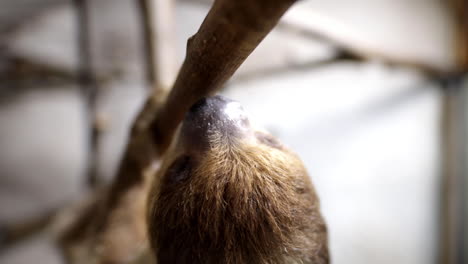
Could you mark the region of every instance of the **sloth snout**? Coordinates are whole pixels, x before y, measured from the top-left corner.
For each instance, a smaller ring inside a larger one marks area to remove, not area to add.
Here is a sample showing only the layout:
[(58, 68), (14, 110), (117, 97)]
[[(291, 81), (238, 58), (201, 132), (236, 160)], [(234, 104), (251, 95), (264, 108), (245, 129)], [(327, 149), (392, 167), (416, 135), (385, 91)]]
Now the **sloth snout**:
[(249, 119), (246, 113), (242, 107), (238, 102), (222, 96), (204, 97), (196, 102), (189, 110), (186, 115), (181, 128), (181, 138), (184, 143), (195, 148), (205, 148), (210, 146), (210, 141), (215, 137), (231, 142), (235, 139), (239, 139), (247, 135), (251, 132), (251, 128)]

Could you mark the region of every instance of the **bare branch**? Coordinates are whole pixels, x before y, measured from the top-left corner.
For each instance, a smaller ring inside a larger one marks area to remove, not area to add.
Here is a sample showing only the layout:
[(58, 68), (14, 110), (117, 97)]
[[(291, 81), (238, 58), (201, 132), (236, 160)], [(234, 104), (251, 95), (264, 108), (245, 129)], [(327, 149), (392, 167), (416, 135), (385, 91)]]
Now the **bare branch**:
[(466, 186), (464, 178), (466, 174), (466, 167), (464, 166), (466, 158), (466, 133), (464, 133), (466, 125), (466, 119), (464, 114), (467, 109), (467, 96), (465, 91), (462, 86), (462, 79), (457, 76), (447, 81), (442, 99), (441, 139), (442, 143), (442, 170), (441, 193), (441, 230), (440, 259), (441, 263), (455, 264), (456, 263), (463, 263), (464, 247), (463, 241), (465, 241), (464, 235), (461, 231), (464, 223), (465, 199)]
[[(119, 190), (120, 182), (134, 182), (141, 178), (141, 173), (157, 155), (163, 154), (171, 140), (173, 133), (187, 110), (194, 102), (200, 98), (216, 92), (232, 75), (241, 64), (276, 24), (285, 11), (293, 4), (295, 0), (287, 0), (229, 1), (223, 0), (215, 3), (197, 33), (189, 39), (187, 46), (187, 56), (165, 104), (161, 107), (165, 94), (159, 90), (153, 91), (134, 123), (127, 147), (115, 182), (115, 188)], [(153, 134), (149, 135), (149, 128)], [(156, 149), (151, 147), (156, 145)]]
[(232, 1), (226, 0), (219, 0), (211, 9), (197, 33), (189, 39), (187, 46), (187, 56), (171, 91), (164, 105), (162, 103), (165, 97), (161, 90), (156, 89), (148, 99), (133, 125), (131, 134), (115, 180), (110, 191), (110, 207), (114, 206), (120, 194), (131, 186), (143, 182), (142, 172), (147, 168), (149, 164), (164, 152), (168, 146), (175, 130), (188, 108), (198, 99), (216, 92), (227, 80), (276, 24), (281, 16), (295, 2), (291, 0), (259, 0), (255, 1), (245, 0)]
[[(317, 18), (318, 21), (325, 19), (323, 23), (311, 24), (304, 25), (298, 20), (292, 19), (289, 17), (283, 20), (278, 26), (278, 29), (299, 34), (302, 36), (316, 40), (322, 41), (331, 45), (340, 53), (347, 53), (353, 58), (358, 61), (374, 60), (378, 60), (390, 65), (393, 65), (414, 68), (432, 76), (440, 76), (449, 73), (452, 69), (445, 69), (440, 67), (414, 58), (410, 58), (403, 56), (399, 56), (396, 54), (389, 54), (377, 47), (370, 46), (352, 37), (352, 35), (341, 28), (332, 20), (324, 17), (323, 19)], [(311, 17), (315, 15), (313, 12), (309, 12)], [(330, 23), (325, 22), (330, 20)]]
[(199, 98), (215, 93), (232, 75), (243, 62), (277, 23), (280, 18), (295, 0), (259, 0), (255, 1), (245, 0), (230, 1), (226, 0), (218, 0), (214, 4), (197, 33), (189, 39), (187, 46), (187, 56), (172, 90), (167, 99), (166, 103), (159, 111), (152, 127), (153, 131), (153, 139), (158, 148), (158, 153), (164, 153), (170, 142), (174, 131), (188, 109)]
[(57, 209), (53, 209), (42, 214), (36, 217), (24, 220), (26, 221), (7, 224), (2, 224), (0, 227), (0, 252), (5, 249), (8, 248), (18, 242), (22, 241), (22, 240), (40, 232), (45, 229), (50, 222), (54, 219), (58, 210)]
[(87, 170), (86, 171), (87, 182), (90, 187), (95, 187), (100, 184), (100, 181), (98, 173), (99, 165), (99, 144), (101, 136), (101, 132), (97, 123), (97, 100), (99, 87), (93, 72), (91, 42), (91, 19), (89, 1), (87, 0), (74, 0), (75, 7), (77, 12), (78, 52), (79, 64), (79, 72), (78, 76), (83, 98), (85, 102), (86, 120), (87, 123), (88, 137)]
[(144, 53), (144, 58), (146, 66), (146, 72), (148, 81), (153, 89), (160, 89), (167, 90), (171, 87), (177, 72), (177, 62), (175, 52), (175, 38), (173, 25), (174, 15), (174, 4), (172, 0), (168, 1), (142, 0), (138, 0), (142, 27), (143, 31)]
[[(307, 17), (309, 21), (314, 22), (305, 24), (298, 14), (302, 12), (295, 11), (294, 15), (284, 17), (278, 24), (278, 30), (293, 32), (310, 39), (322, 41), (331, 45), (336, 48), (338, 53), (346, 53), (358, 61), (375, 60), (379, 60), (385, 63), (392, 65), (414, 68), (432, 76), (439, 76), (451, 73), (455, 69), (445, 69), (420, 60), (416, 58), (410, 58), (388, 53), (378, 47), (371, 46), (361, 41), (354, 37), (353, 32), (349, 32), (335, 20), (326, 16), (321, 15), (308, 9), (303, 15)], [(186, 2), (209, 5), (214, 1), (211, 0), (182, 0)], [(459, 34), (460, 38), (466, 38), (467, 34)], [(463, 0), (452, 0), (452, 2), (463, 2)], [(310, 62), (311, 65), (316, 66), (314, 62)], [(465, 26), (467, 20), (465, 15)], [(460, 8), (460, 3), (457, 4)], [(459, 10), (463, 10), (461, 7)]]
[(452, 0), (448, 1), (454, 16), (454, 22), (456, 30), (455, 39), (455, 46), (457, 64), (461, 72), (468, 72), (468, 2), (464, 0)]
[(453, 76), (445, 83), (442, 105), (442, 124), (441, 122), (443, 161), (441, 203), (441, 236), (439, 262), (449, 264), (466, 262), (467, 257), (468, 239), (467, 234), (464, 230), (464, 225), (468, 216), (468, 210), (466, 201), (466, 197), (468, 190), (468, 183), (466, 179), (467, 171), (465, 164), (467, 156), (466, 132), (467, 122), (465, 114), (468, 108), (468, 96), (466, 92), (466, 80), (468, 69), (468, 2), (463, 0), (452, 0), (447, 2), (453, 15), (455, 30), (455, 52), (457, 65), (461, 75)]
[(347, 61), (360, 61), (360, 59), (355, 57), (351, 54), (341, 52), (337, 52), (332, 56), (328, 58), (318, 60), (314, 60), (298, 63), (288, 63), (284, 65), (246, 72), (241, 74), (237, 74), (230, 82), (230, 84), (237, 84), (254, 80), (276, 76), (283, 74), (287, 74), (293, 71), (303, 71), (315, 69), (327, 66), (336, 63)]

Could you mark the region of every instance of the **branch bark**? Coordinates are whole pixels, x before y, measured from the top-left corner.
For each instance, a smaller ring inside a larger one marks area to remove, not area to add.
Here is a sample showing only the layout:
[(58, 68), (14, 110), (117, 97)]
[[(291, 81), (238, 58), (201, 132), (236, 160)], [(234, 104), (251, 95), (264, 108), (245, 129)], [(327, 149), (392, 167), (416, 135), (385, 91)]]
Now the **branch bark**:
[(108, 208), (112, 209), (116, 205), (119, 195), (133, 185), (143, 182), (143, 172), (154, 161), (163, 154), (171, 142), (173, 134), (188, 108), (199, 99), (214, 93), (228, 80), (243, 62), (277, 23), (280, 18), (295, 1), (291, 0), (239, 0), (235, 1), (225, 0), (218, 0), (212, 7), (197, 33), (188, 40), (187, 47), (187, 55), (173, 87), (164, 103), (165, 93), (158, 88), (151, 94), (134, 122), (129, 140), (117, 173), (109, 194), (109, 203)]
[[(311, 39), (325, 42), (336, 48), (338, 54), (344, 53), (349, 55), (349, 57), (357, 61), (375, 60), (379, 60), (387, 64), (413, 68), (431, 76), (443, 76), (451, 73), (458, 69), (446, 69), (441, 66), (418, 60), (417, 58), (410, 58), (403, 56), (399, 56), (396, 54), (390, 54), (378, 47), (370, 46), (366, 43), (360, 41), (353, 37), (354, 35), (344, 29), (337, 21), (326, 16), (322, 16), (309, 10), (302, 16), (309, 18), (313, 23), (304, 24), (302, 19), (297, 19), (297, 16), (286, 16), (278, 25), (278, 29), (290, 32), (294, 32), (303, 36)], [(183, 0), (187, 2), (205, 5), (209, 5), (214, 1), (210, 0)], [(453, 4), (458, 7), (458, 10), (463, 10), (460, 3), (465, 0), (451, 0), (459, 3)], [(467, 39), (466, 34), (458, 34), (460, 42)], [(460, 18), (459, 23), (463, 23), (468, 25), (466, 15), (463, 22)], [(316, 63), (310, 62), (312, 67), (317, 67)], [(465, 65), (467, 60), (465, 57)], [(458, 11), (459, 13), (464, 11)]]
[(196, 34), (187, 41), (187, 55), (173, 87), (164, 104), (162, 103), (166, 97), (164, 92), (159, 89), (154, 90), (147, 100), (134, 123), (127, 147), (121, 162), (116, 179), (111, 191), (113, 197), (118, 195), (128, 185), (142, 180), (142, 172), (151, 162), (164, 153), (170, 142), (174, 132), (187, 110), (194, 102), (203, 97), (214, 93), (228, 80), (241, 64), (271, 30), (285, 12), (295, 1), (291, 0), (259, 0), (255, 1), (243, 0), (234, 1), (224, 0), (218, 0), (213, 6)]
[(197, 33), (188, 40), (187, 47), (187, 56), (183, 64), (173, 88), (169, 95), (165, 104), (159, 111), (152, 125), (153, 139), (159, 154), (164, 153), (172, 138), (173, 133), (188, 109), (194, 102), (203, 97), (215, 93), (233, 74), (243, 62), (277, 23), (280, 18), (295, 1), (291, 0), (259, 0), (255, 1), (243, 0), (232, 1), (224, 0), (217, 0), (212, 7)]

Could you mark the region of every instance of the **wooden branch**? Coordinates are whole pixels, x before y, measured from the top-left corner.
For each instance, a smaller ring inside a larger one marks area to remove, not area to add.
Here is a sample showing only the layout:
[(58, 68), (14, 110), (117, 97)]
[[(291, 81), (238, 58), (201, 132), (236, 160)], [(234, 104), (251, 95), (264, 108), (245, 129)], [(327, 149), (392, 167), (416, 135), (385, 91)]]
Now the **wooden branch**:
[[(144, 57), (146, 74), (148, 82), (153, 89), (159, 89), (168, 90), (172, 85), (176, 75), (177, 62), (175, 54), (175, 49), (174, 21), (174, 4), (172, 0), (159, 1), (151, 0), (138, 0), (142, 29), (143, 29)], [(164, 91), (158, 91), (159, 94)]]
[(143, 49), (143, 59), (145, 63), (145, 72), (147, 80), (150, 84), (155, 84), (157, 76), (155, 61), (154, 38), (153, 33), (154, 29), (153, 22), (153, 18), (152, 7), (150, 7), (150, 1), (146, 0), (137, 0), (140, 19), (140, 24), (142, 29)]
[[(143, 171), (149, 166), (152, 161), (157, 160), (156, 151), (150, 137), (150, 130), (151, 124), (154, 120), (155, 114), (159, 110), (165, 99), (169, 88), (172, 84), (176, 73), (175, 66), (176, 58), (173, 50), (175, 46), (174, 29), (173, 16), (174, 18), (174, 5), (171, 0), (139, 0), (138, 8), (142, 17), (141, 22), (143, 30), (143, 39), (146, 57), (145, 61), (147, 76), (149, 82), (152, 89), (145, 104), (133, 123), (130, 136), (125, 150), (115, 179), (111, 187), (109, 194), (109, 202), (112, 208), (117, 202), (118, 198), (122, 192), (129, 189), (133, 186), (144, 182), (143, 175)], [(163, 52), (166, 47), (168, 52)], [(162, 24), (157, 26), (155, 23)]]
[(27, 238), (44, 230), (47, 225), (54, 219), (58, 210), (57, 209), (53, 209), (33, 218), (27, 219), (21, 222), (10, 223), (6, 224), (2, 224), (0, 227), (0, 252), (5, 249), (9, 248), (15, 244)]
[(467, 124), (465, 117), (468, 96), (462, 86), (462, 79), (457, 76), (448, 80), (444, 86), (444, 93), (442, 99), (442, 122), (441, 124), (442, 158), (441, 205), (440, 210), (441, 234), (440, 251), (439, 259), (441, 263), (453, 264), (458, 263), (464, 263), (464, 248), (465, 234), (462, 233), (464, 222), (465, 200), (466, 186), (465, 181), (466, 169), (465, 165), (466, 157), (466, 134), (465, 132)]
[(187, 110), (194, 102), (203, 97), (214, 93), (225, 83), (260, 42), (272, 29), (287, 9), (293, 4), (295, 0), (239, 0), (235, 1), (225, 0), (218, 0), (208, 14), (197, 33), (188, 40), (187, 47), (187, 55), (174, 85), (164, 104), (162, 103), (166, 96), (160, 89), (156, 89), (148, 98), (143, 108), (134, 122), (129, 140), (120, 165), (116, 178), (110, 191), (110, 206), (113, 207), (121, 193), (134, 184), (141, 183), (143, 179), (142, 172), (167, 149), (174, 132)]
[(219, 0), (215, 2), (197, 33), (188, 40), (187, 47), (187, 55), (173, 88), (165, 104), (160, 110), (152, 126), (154, 142), (157, 146), (158, 154), (164, 153), (172, 138), (173, 133), (190, 106), (200, 98), (214, 93), (227, 81), (243, 62), (277, 23), (280, 18), (295, 1), (291, 0), (239, 0), (235, 1), (225, 0)]
[(214, 93), (225, 83), (260, 42), (272, 29), (287, 9), (293, 4), (295, 0), (239, 0), (235, 1), (225, 0), (218, 0), (208, 14), (197, 33), (188, 40), (187, 49), (187, 55), (174, 85), (164, 104), (162, 102), (166, 97), (164, 93), (157, 89), (151, 94), (134, 122), (129, 140), (120, 165), (117, 175), (109, 192), (109, 203), (107, 207), (111, 210), (117, 205), (121, 193), (144, 181), (143, 172), (150, 164), (161, 156), (169, 145), (175, 130), (187, 110), (194, 102), (203, 97)]
[(98, 175), (99, 163), (99, 148), (101, 136), (100, 126), (98, 125), (97, 114), (97, 101), (99, 88), (93, 71), (91, 39), (91, 20), (89, 0), (74, 0), (75, 8), (77, 12), (78, 51), (79, 65), (79, 72), (78, 77), (81, 88), (83, 98), (85, 102), (86, 119), (88, 135), (87, 136), (88, 142), (87, 163), (86, 176), (88, 185), (93, 188), (100, 184), (101, 180)]
[(456, 61), (459, 68), (461, 72), (468, 72), (468, 2), (464, 0), (452, 0), (448, 2), (448, 3), (453, 15), (454, 20), (455, 32), (455, 49)]
[[(245, 0), (233, 1), (223, 0), (215, 3), (197, 33), (189, 39), (187, 46), (187, 55), (174, 86), (169, 95), (165, 104), (161, 106), (166, 96), (160, 90), (156, 90), (151, 94), (134, 123), (127, 147), (121, 163), (112, 193), (119, 193), (121, 183), (137, 182), (141, 180), (141, 173), (155, 158), (164, 153), (172, 138), (174, 131), (189, 107), (198, 99), (214, 93), (221, 87), (262, 40), (272, 29), (287, 9), (293, 4), (295, 0), (261, 0), (253, 1)], [(153, 135), (148, 135), (150, 129)]]
[[(440, 76), (452, 73), (455, 69), (445, 69), (439, 66), (435, 65), (413, 58), (387, 53), (377, 47), (371, 46), (355, 38), (353, 32), (348, 32), (344, 26), (340, 24), (335, 20), (317, 13), (310, 10), (301, 13), (299, 9), (291, 12), (291, 16), (287, 16), (282, 19), (278, 25), (278, 30), (296, 33), (307, 38), (324, 42), (329, 44), (336, 48), (338, 53), (346, 53), (358, 61), (375, 60), (379, 60), (387, 64), (405, 67), (414, 68), (426, 74), (433, 76)], [(208, 5), (210, 5), (214, 0), (183, 0), (187, 2)], [(303, 23), (301, 16), (306, 17), (308, 21), (313, 21), (310, 23)], [(460, 39), (467, 38), (467, 34), (459, 34)], [(314, 67), (316, 66), (313, 62), (309, 63)], [(462, 2), (465, 0), (451, 0)], [(465, 21), (467, 20), (465, 15)]]
[[(297, 20), (290, 17), (284, 20), (278, 25), (278, 29), (281, 30), (295, 33), (308, 38), (330, 44), (340, 53), (344, 53), (348, 54), (357, 61), (378, 60), (390, 65), (413, 68), (431, 76), (442, 76), (450, 73), (454, 69), (445, 69), (438, 66), (427, 63), (414, 58), (410, 58), (403, 56), (399, 56), (395, 54), (389, 54), (377, 47), (370, 46), (352, 37), (353, 35), (338, 26), (334, 21), (324, 17), (320, 17), (312, 12), (310, 12), (310, 16), (318, 16), (317, 20), (326, 19), (321, 23), (311, 25), (309, 24), (306, 25), (301, 23)], [(318, 26), (315, 29), (312, 25)], [(326, 21), (331, 21), (330, 23), (326, 23)]]
[(443, 161), (441, 203), (441, 212), (440, 216), (441, 228), (441, 241), (439, 244), (439, 261), (446, 264), (465, 263), (468, 257), (466, 250), (468, 247), (468, 233), (464, 228), (468, 215), (468, 210), (466, 198), (468, 192), (467, 169), (465, 165), (467, 156), (467, 147), (466, 128), (468, 124), (465, 113), (468, 109), (468, 95), (466, 89), (466, 82), (468, 70), (468, 2), (464, 0), (452, 0), (447, 2), (451, 11), (455, 28), (455, 44), (454, 48), (455, 52), (457, 65), (461, 75), (450, 78), (445, 84), (442, 104), (442, 141)]
[(296, 63), (288, 63), (284, 65), (251, 71), (240, 74), (235, 75), (229, 83), (232, 85), (238, 85), (238, 84), (255, 80), (276, 76), (287, 74), (291, 72), (304, 71), (316, 69), (337, 63), (341, 62), (350, 61), (360, 61), (360, 59), (355, 57), (351, 54), (341, 52), (337, 52), (330, 57), (318, 60), (313, 60), (304, 62)]

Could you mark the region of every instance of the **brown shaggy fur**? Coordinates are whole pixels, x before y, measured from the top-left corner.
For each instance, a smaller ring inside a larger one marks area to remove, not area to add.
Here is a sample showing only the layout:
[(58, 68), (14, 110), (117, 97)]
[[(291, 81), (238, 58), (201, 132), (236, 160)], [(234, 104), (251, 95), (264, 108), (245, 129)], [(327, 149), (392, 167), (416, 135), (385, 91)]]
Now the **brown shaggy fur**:
[(148, 216), (149, 234), (152, 246), (159, 264), (172, 263), (224, 263), (229, 264), (252, 263), (307, 263), (322, 264), (329, 263), (326, 226), (319, 211), (319, 202), (305, 169), (300, 159), (269, 134), (256, 131), (251, 136), (234, 138), (213, 132), (209, 136), (210, 147), (201, 152), (190, 152), (180, 144), (174, 144), (170, 149), (155, 179), (149, 198)]

